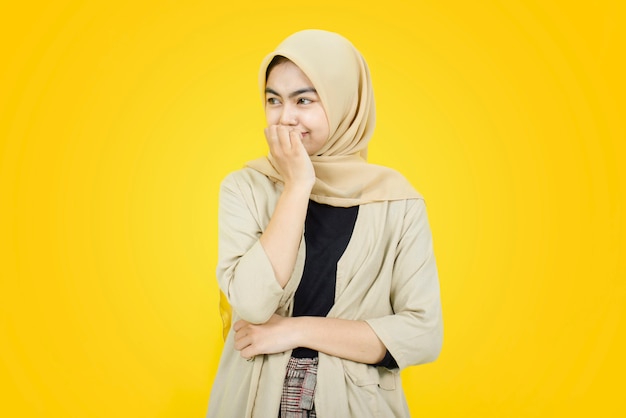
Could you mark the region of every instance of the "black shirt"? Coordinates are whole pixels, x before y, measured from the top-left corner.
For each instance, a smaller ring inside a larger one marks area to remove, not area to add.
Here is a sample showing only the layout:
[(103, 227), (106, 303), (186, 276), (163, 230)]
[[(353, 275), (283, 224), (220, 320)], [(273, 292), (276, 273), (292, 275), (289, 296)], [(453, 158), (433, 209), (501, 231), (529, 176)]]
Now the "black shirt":
[[(336, 207), (309, 201), (304, 234), (306, 249), (306, 255), (303, 273), (299, 286), (295, 292), (293, 316), (326, 316), (334, 304), (336, 282), (337, 264), (348, 245), (356, 222), (359, 207)], [(317, 351), (301, 347), (293, 350), (292, 356), (299, 358), (311, 358), (319, 356)], [(391, 368), (398, 366), (388, 351), (384, 360), (379, 365)]]

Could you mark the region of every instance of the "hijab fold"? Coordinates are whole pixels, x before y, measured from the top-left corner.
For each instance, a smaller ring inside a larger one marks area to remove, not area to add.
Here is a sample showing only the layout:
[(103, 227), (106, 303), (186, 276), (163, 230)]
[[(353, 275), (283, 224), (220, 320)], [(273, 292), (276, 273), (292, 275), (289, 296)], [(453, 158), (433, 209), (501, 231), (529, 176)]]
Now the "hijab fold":
[[(389, 168), (366, 163), (367, 147), (375, 126), (375, 107), (370, 74), (367, 64), (361, 54), (347, 39), (335, 33), (319, 30), (304, 30), (289, 36), (271, 53), (263, 59), (259, 73), (259, 88), (264, 102), (267, 67), (275, 56), (283, 56), (296, 64), (311, 81), (319, 96), (330, 126), (330, 136), (327, 142), (311, 160), (316, 174), (316, 179), (310, 198), (319, 203), (342, 207), (348, 207), (373, 202), (417, 198), (421, 197), (406, 179), (398, 172)], [(248, 162), (248, 166), (264, 174), (275, 182), (284, 183), (283, 179), (273, 163), (274, 158), (270, 155)]]

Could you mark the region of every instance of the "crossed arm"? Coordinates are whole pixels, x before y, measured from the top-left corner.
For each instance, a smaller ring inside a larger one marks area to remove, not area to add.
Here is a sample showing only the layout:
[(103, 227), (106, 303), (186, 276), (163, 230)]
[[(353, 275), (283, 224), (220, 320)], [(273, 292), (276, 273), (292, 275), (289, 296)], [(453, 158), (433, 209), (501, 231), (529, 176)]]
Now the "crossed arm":
[(241, 356), (245, 358), (251, 358), (260, 354), (270, 354), (282, 352), (298, 347), (306, 347), (329, 355), (367, 364), (376, 364), (384, 358), (386, 351), (385, 347), (368, 324), (363, 321), (348, 320), (324, 317), (284, 317), (274, 314), (266, 324), (255, 325), (242, 320), (237, 321), (233, 327), (235, 331), (235, 349), (240, 350)]

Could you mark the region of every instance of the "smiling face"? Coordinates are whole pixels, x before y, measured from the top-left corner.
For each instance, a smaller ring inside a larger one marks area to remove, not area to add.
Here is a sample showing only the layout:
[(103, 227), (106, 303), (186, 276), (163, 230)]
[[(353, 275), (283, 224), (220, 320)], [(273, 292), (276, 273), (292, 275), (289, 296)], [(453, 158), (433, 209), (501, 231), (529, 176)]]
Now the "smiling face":
[(286, 126), (301, 133), (303, 144), (309, 155), (316, 155), (329, 138), (330, 131), (328, 119), (319, 97), (313, 85), (307, 76), (292, 61), (286, 60), (271, 68), (266, 82), (265, 99), (265, 113), (268, 126), (273, 125), (281, 125)]

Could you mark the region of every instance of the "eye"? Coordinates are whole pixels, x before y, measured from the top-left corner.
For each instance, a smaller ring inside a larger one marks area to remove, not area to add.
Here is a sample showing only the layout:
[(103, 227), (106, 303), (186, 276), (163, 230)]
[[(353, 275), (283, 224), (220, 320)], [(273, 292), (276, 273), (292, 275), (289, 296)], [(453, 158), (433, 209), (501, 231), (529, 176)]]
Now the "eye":
[(306, 105), (307, 104), (311, 104), (313, 101), (307, 98), (299, 98), (298, 100), (298, 104), (302, 104)]
[(271, 97), (267, 98), (267, 104), (272, 105), (276, 105), (280, 103), (278, 99), (274, 97)]

